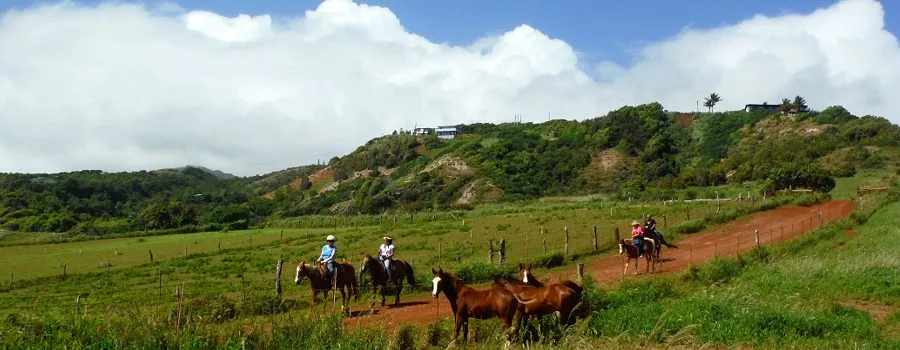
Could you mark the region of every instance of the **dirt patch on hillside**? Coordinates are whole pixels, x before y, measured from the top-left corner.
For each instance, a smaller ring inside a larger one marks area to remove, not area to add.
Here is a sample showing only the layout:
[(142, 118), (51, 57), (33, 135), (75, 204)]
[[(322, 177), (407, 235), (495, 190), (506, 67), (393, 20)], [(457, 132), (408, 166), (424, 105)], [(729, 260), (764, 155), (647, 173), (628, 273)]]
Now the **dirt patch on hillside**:
[[(485, 179), (478, 179), (464, 186), (462, 194), (454, 203), (458, 205), (471, 205), (477, 202), (492, 202), (502, 197), (503, 192), (489, 180)], [(478, 195), (480, 191), (482, 195)]]
[(686, 127), (691, 127), (694, 121), (694, 117), (693, 114), (687, 113), (680, 113), (676, 118), (676, 122)]
[(309, 179), (312, 184), (316, 184), (322, 182), (329, 181), (333, 181), (336, 171), (337, 170), (330, 166), (316, 172), (309, 176)]
[(613, 149), (603, 150), (592, 155), (589, 167), (597, 171), (611, 171), (616, 169), (623, 165), (626, 158), (617, 151)]
[(427, 165), (420, 173), (429, 172), (441, 168), (448, 170), (451, 176), (453, 176), (473, 173), (473, 170), (462, 158), (450, 155), (447, 155)]
[[(848, 217), (853, 209), (852, 201), (831, 201), (808, 207), (796, 206), (779, 208), (757, 214), (695, 234), (677, 243), (681, 249), (664, 249), (662, 253), (663, 263), (656, 265), (655, 271), (645, 275), (643, 259), (639, 266), (641, 275), (633, 277), (631, 269), (627, 277), (623, 277), (623, 260), (617, 256), (602, 256), (586, 263), (585, 273), (591, 275), (599, 284), (609, 284), (624, 278), (650, 278), (662, 274), (683, 271), (693, 264), (707, 261), (716, 256), (733, 256), (738, 252), (754, 249), (758, 237), (761, 245), (766, 245), (788, 241), (801, 236), (809, 231), (809, 222), (815, 229), (818, 225), (817, 219), (819, 211), (824, 212), (824, 222), (830, 222)], [(440, 317), (452, 317), (446, 300), (443, 296), (436, 300), (429, 297), (404, 298), (404, 306), (393, 308), (381, 308), (372, 316), (364, 312), (360, 316), (348, 318), (344, 321), (351, 327), (375, 323), (379, 323), (390, 329), (404, 323), (425, 324), (433, 322)], [(545, 281), (554, 282), (563, 279), (575, 279), (574, 266), (570, 266), (571, 272), (557, 272), (546, 274), (538, 274), (538, 278)], [(416, 267), (427, 270), (428, 266)]]

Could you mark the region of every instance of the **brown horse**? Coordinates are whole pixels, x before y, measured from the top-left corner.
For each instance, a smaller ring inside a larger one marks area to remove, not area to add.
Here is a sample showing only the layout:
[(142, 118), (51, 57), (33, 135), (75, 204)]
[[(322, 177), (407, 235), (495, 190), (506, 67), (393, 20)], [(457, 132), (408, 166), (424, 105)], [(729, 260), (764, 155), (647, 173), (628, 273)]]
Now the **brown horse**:
[(519, 303), (522, 314), (521, 321), (526, 323), (531, 316), (541, 316), (551, 314), (556, 315), (558, 321), (566, 327), (571, 326), (574, 322), (572, 314), (580, 304), (581, 295), (571, 288), (562, 283), (558, 283), (539, 287), (527, 284), (521, 281), (504, 277), (494, 279), (496, 284), (498, 284), (513, 294), (516, 299)]
[[(352, 264), (342, 261), (340, 262), (335, 262), (335, 279), (333, 283), (326, 278), (324, 266), (317, 266), (303, 262), (298, 264), (295, 277), (295, 283), (299, 285), (301, 278), (307, 278), (310, 280), (312, 292), (312, 304), (316, 304), (316, 297), (320, 292), (324, 294), (323, 298), (327, 299), (328, 291), (336, 288), (341, 293), (342, 309), (349, 308), (346, 303), (350, 301), (350, 296), (354, 296), (355, 300), (358, 300), (359, 292), (359, 288)], [(350, 295), (349, 297), (345, 292), (345, 287)]]
[[(626, 274), (628, 269), (630, 260), (635, 260), (635, 270), (634, 274), (638, 275), (638, 260), (640, 257), (637, 247), (630, 243), (625, 239), (621, 239), (619, 243), (619, 255), (623, 255), (624, 265), (623, 276)], [(655, 271), (655, 260), (652, 255), (656, 245), (654, 239), (644, 238), (644, 243), (645, 251), (643, 255), (647, 263), (646, 273), (648, 273), (651, 269)]]
[[(368, 255), (364, 257), (360, 267), (359, 278), (361, 280), (365, 272), (369, 272), (372, 281), (371, 282), (373, 293), (377, 292), (378, 287), (381, 286), (381, 306), (385, 305), (386, 294), (388, 285), (387, 274), (384, 267), (381, 262), (377, 259)], [(391, 264), (391, 282), (395, 285), (396, 293), (394, 305), (399, 304), (400, 297), (403, 287), (403, 278), (406, 277), (408, 283), (412, 286), (417, 285), (412, 266), (401, 260), (392, 259)]]
[(507, 330), (507, 345), (519, 327), (511, 328), (518, 308), (518, 303), (515, 297), (507, 290), (495, 283), (488, 290), (477, 290), (470, 287), (460, 280), (439, 268), (436, 272), (433, 268), (433, 298), (437, 298), (442, 291), (449, 303), (453, 312), (455, 321), (455, 334), (451, 344), (455, 343), (462, 327), (464, 340), (467, 341), (468, 331), (468, 318), (487, 319), (498, 317)]
[[(567, 279), (559, 282), (551, 283), (550, 287), (562, 292), (564, 288), (569, 288), (574, 293), (575, 297), (578, 302), (570, 315), (570, 317), (574, 316), (583, 318), (587, 316), (588, 307), (585, 307), (585, 300), (582, 299), (583, 291), (583, 287), (570, 280)], [(531, 272), (532, 268), (530, 264), (519, 264), (520, 273), (523, 278), (522, 283), (536, 287), (546, 287)], [(523, 306), (520, 302), (520, 310)], [(558, 313), (556, 317), (561, 317)]]

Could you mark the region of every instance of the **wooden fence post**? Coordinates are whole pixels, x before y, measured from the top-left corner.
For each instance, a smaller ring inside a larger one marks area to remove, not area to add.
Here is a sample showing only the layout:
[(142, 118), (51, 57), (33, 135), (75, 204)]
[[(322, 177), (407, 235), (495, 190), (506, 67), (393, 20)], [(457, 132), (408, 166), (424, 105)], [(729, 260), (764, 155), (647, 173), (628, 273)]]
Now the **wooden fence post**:
[(505, 239), (501, 239), (500, 242), (500, 247), (499, 251), (500, 257), (499, 261), (501, 268), (505, 263), (506, 243)]
[(280, 233), (280, 238), (279, 243), (283, 242), (284, 236), (284, 230), (282, 229)]
[(760, 236), (758, 228), (757, 230), (754, 230), (755, 238), (755, 242), (758, 249), (760, 245)]
[(14, 285), (14, 274), (12, 273), (10, 273), (9, 288), (9, 290), (12, 290)]
[(489, 261), (492, 265), (493, 264), (494, 252), (493, 244), (493, 240), (491, 239), (489, 239)]
[(178, 333), (180, 329), (180, 323), (182, 312), (182, 305), (184, 290), (184, 286), (185, 282), (183, 281), (182, 281), (180, 290), (179, 288), (178, 291), (178, 314), (176, 322), (176, 338), (178, 337)]
[(564, 235), (565, 233), (564, 240), (565, 243), (564, 248), (564, 254), (567, 255), (568, 255), (569, 251), (569, 235), (567, 225), (564, 228)]
[(221, 242), (219, 239), (217, 242), (217, 251), (221, 251)]
[(620, 236), (619, 229), (617, 226), (614, 230), (615, 242), (617, 244), (619, 244), (620, 240)]
[(583, 280), (584, 276), (584, 263), (578, 263), (577, 266), (577, 276), (579, 280)]
[(63, 269), (62, 273), (61, 278), (64, 279), (66, 278), (66, 274), (67, 264), (63, 264)]
[(183, 256), (186, 257), (187, 255), (187, 249), (186, 244), (184, 247)]
[(152, 250), (148, 250), (149, 254), (150, 262), (152, 264), (154, 263), (154, 259), (153, 255)]
[(77, 322), (77, 319), (80, 312), (80, 302), (81, 296), (79, 293), (76, 297), (74, 314), (76, 322)]
[(689, 204), (686, 208), (686, 220), (691, 220), (690, 217), (690, 208)]
[(595, 225), (594, 224), (592, 233), (593, 237), (593, 250), (596, 251), (599, 249), (598, 245), (597, 226)]
[(280, 297), (282, 293), (281, 278), (282, 269), (283, 265), (283, 261), (278, 259), (277, 264), (275, 278), (275, 286), (276, 294), (279, 298)]
[(663, 224), (664, 230), (667, 230), (667, 219), (666, 215), (663, 215)]
[(158, 294), (161, 299), (162, 296), (162, 274), (161, 270), (159, 271), (158, 272)]
[(823, 212), (820, 210), (818, 214), (819, 218), (819, 227), (821, 228), (823, 226), (824, 222)]
[(706, 215), (709, 216), (710, 214), (710, 205), (708, 200), (706, 203)]
[(547, 251), (547, 244), (546, 239), (544, 239), (542, 240), (543, 248), (543, 253), (546, 253)]

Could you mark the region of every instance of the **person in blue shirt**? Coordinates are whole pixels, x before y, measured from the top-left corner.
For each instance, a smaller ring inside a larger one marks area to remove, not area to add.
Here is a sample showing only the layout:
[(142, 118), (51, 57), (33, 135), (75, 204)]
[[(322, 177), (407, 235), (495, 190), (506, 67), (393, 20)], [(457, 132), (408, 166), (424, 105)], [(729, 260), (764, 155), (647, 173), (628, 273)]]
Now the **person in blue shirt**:
[(326, 265), (326, 280), (327, 278), (330, 282), (334, 276), (335, 265), (334, 262), (337, 254), (337, 248), (334, 243), (335, 243), (335, 238), (332, 234), (326, 237), (326, 244), (322, 248), (319, 258), (316, 260), (319, 262)]

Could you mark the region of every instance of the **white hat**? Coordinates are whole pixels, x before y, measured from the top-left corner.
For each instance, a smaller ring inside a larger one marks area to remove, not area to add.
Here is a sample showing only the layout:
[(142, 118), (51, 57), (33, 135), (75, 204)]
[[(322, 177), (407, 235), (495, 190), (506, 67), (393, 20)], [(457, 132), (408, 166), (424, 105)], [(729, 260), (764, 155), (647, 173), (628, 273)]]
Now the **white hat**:
[(328, 235), (326, 239), (326, 241), (333, 241), (335, 240), (335, 236), (331, 235)]

